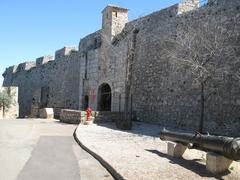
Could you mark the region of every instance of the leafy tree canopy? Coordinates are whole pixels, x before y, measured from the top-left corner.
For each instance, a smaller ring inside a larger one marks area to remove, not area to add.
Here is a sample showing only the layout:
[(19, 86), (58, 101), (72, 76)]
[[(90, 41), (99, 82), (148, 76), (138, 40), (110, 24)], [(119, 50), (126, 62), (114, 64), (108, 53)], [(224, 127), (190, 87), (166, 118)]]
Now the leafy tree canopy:
[(10, 96), (4, 91), (2, 92), (0, 92), (0, 107), (4, 107), (3, 106), (8, 108), (11, 104), (12, 102), (12, 100)]

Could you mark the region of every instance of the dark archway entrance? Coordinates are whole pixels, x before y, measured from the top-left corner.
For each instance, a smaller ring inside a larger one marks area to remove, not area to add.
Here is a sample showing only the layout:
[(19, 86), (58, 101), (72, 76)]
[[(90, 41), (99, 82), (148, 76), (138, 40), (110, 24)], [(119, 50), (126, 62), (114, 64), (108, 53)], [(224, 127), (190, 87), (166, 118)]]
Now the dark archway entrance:
[(41, 90), (41, 95), (40, 104), (40, 108), (47, 108), (49, 100), (49, 91), (50, 91), (49, 87), (42, 87)]
[(99, 85), (98, 92), (98, 111), (111, 111), (111, 87), (106, 83), (105, 83), (100, 86)]

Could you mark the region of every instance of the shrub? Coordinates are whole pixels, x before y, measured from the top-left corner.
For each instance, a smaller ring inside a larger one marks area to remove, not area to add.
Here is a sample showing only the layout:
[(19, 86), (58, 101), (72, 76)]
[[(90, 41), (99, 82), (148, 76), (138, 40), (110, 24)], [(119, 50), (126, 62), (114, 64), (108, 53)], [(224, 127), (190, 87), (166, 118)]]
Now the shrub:
[(5, 112), (6, 108), (9, 108), (12, 103), (12, 99), (8, 93), (4, 91), (2, 92), (0, 92), (0, 108), (3, 108), (3, 118), (5, 116)]

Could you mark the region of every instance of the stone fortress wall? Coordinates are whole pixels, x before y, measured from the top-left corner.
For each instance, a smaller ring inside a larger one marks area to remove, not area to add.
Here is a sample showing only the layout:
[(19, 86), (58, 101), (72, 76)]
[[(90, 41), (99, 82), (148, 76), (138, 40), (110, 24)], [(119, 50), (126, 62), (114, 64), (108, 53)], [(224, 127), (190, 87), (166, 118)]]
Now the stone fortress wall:
[[(235, 40), (228, 40), (228, 46), (236, 47), (230, 56), (220, 57), (225, 61), (213, 59), (213, 64), (221, 62), (234, 75), (223, 78), (223, 85), (218, 88), (218, 92), (206, 101), (205, 122), (204, 130), (214, 133), (233, 135), (239, 135), (238, 130), (240, 126), (240, 99), (239, 82), (235, 75), (238, 73), (240, 63), (231, 61), (231, 57), (240, 60), (239, 43), (240, 1), (234, 0), (211, 0), (204, 6), (200, 7), (197, 0), (188, 0), (183, 3), (164, 9), (141, 18), (128, 22), (128, 10), (114, 5), (107, 6), (103, 11), (102, 29), (81, 39), (78, 47), (66, 47), (56, 52), (55, 57), (49, 56), (38, 58), (36, 62), (28, 62), (7, 68), (4, 74), (4, 86), (19, 86), (20, 117), (29, 116), (42, 107), (48, 107), (70, 109), (85, 109), (88, 105), (94, 110), (106, 110), (101, 108), (101, 96), (110, 89), (111, 112), (123, 111), (127, 93), (132, 95), (132, 107), (136, 114), (138, 120), (161, 124), (165, 126), (185, 128), (191, 130), (195, 130), (200, 114), (200, 88), (195, 82), (190, 69), (183, 67), (176, 68), (178, 63), (174, 64), (166, 54), (166, 49), (175, 48), (170, 46), (166, 47), (165, 40), (174, 36), (176, 41), (184, 29), (179, 27), (182, 23), (186, 27), (206, 26), (214, 24), (228, 28), (231, 33), (234, 28)], [(206, 93), (211, 90), (206, 88)]]
[[(44, 104), (41, 104), (41, 90), (43, 93), (43, 103), (47, 104), (48, 107), (56, 107), (58, 108), (63, 107), (74, 108), (78, 108), (78, 103), (79, 83), (79, 61), (76, 61), (78, 54), (72, 51), (70, 54), (66, 54), (58, 57), (54, 60), (48, 57), (42, 57), (37, 59), (37, 65), (32, 63), (28, 63), (28, 62), (21, 64), (16, 68), (15, 66), (8, 68), (5, 73), (7, 78), (5, 78), (3, 86), (8, 86), (12, 84), (19, 87), (19, 116), (21, 117), (30, 116), (32, 107), (36, 107), (45, 106)], [(13, 74), (10, 77), (9, 74)], [(68, 96), (64, 95), (68, 93)]]
[[(204, 130), (213, 133), (239, 136), (240, 120), (240, 75), (239, 77), (240, 65), (240, 1), (232, 0), (228, 1), (224, 0), (213, 1), (208, 1), (208, 4), (193, 11), (178, 15), (176, 6), (154, 13), (135, 22), (135, 28), (141, 29), (137, 36), (136, 57), (134, 61), (133, 76), (133, 85), (132, 92), (134, 96), (134, 110), (137, 111), (137, 115), (140, 120), (147, 120), (156, 123), (160, 123), (164, 126), (170, 127), (183, 128), (190, 130), (196, 130), (200, 118), (201, 94), (201, 89), (200, 85), (196, 83), (192, 73), (192, 69), (188, 66), (182, 67), (180, 63), (173, 61), (170, 57), (166, 56), (166, 49), (171, 49), (175, 47), (166, 47), (164, 40), (184, 34), (185, 28), (179, 28), (180, 23), (181, 25), (199, 33), (198, 29), (203, 27), (208, 30), (206, 36), (214, 35), (216, 28), (222, 27), (232, 34), (231, 38), (225, 39), (224, 46), (220, 43), (218, 48), (228, 51), (220, 58), (217, 53), (210, 62), (220, 69), (219, 75), (213, 74), (214, 77), (208, 81), (208, 87), (205, 88), (205, 94), (212, 94), (205, 101), (204, 126)], [(222, 76), (220, 84), (215, 82), (214, 76)], [(212, 88), (216, 84), (217, 88)]]

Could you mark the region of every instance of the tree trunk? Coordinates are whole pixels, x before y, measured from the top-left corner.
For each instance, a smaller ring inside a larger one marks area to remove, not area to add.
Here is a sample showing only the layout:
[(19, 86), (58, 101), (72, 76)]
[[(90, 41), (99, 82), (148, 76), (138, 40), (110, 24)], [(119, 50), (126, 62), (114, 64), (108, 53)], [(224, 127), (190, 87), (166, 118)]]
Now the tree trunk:
[(131, 93), (130, 106), (130, 119), (132, 122), (133, 118), (133, 106), (132, 108), (133, 104), (133, 95)]
[(121, 113), (121, 94), (119, 94), (119, 113)]
[(198, 130), (199, 133), (202, 133), (203, 129), (204, 117), (205, 104), (204, 91), (204, 84), (202, 81), (201, 86), (201, 103), (200, 116)]
[(5, 118), (5, 104), (4, 102), (2, 108), (3, 106), (3, 118)]
[[(129, 106), (128, 108), (129, 102), (129, 98), (128, 93), (126, 93), (125, 98), (125, 102), (124, 113), (124, 117), (125, 121), (126, 121), (130, 120), (128, 118)], [(127, 87), (127, 89), (128, 89), (128, 88)]]

